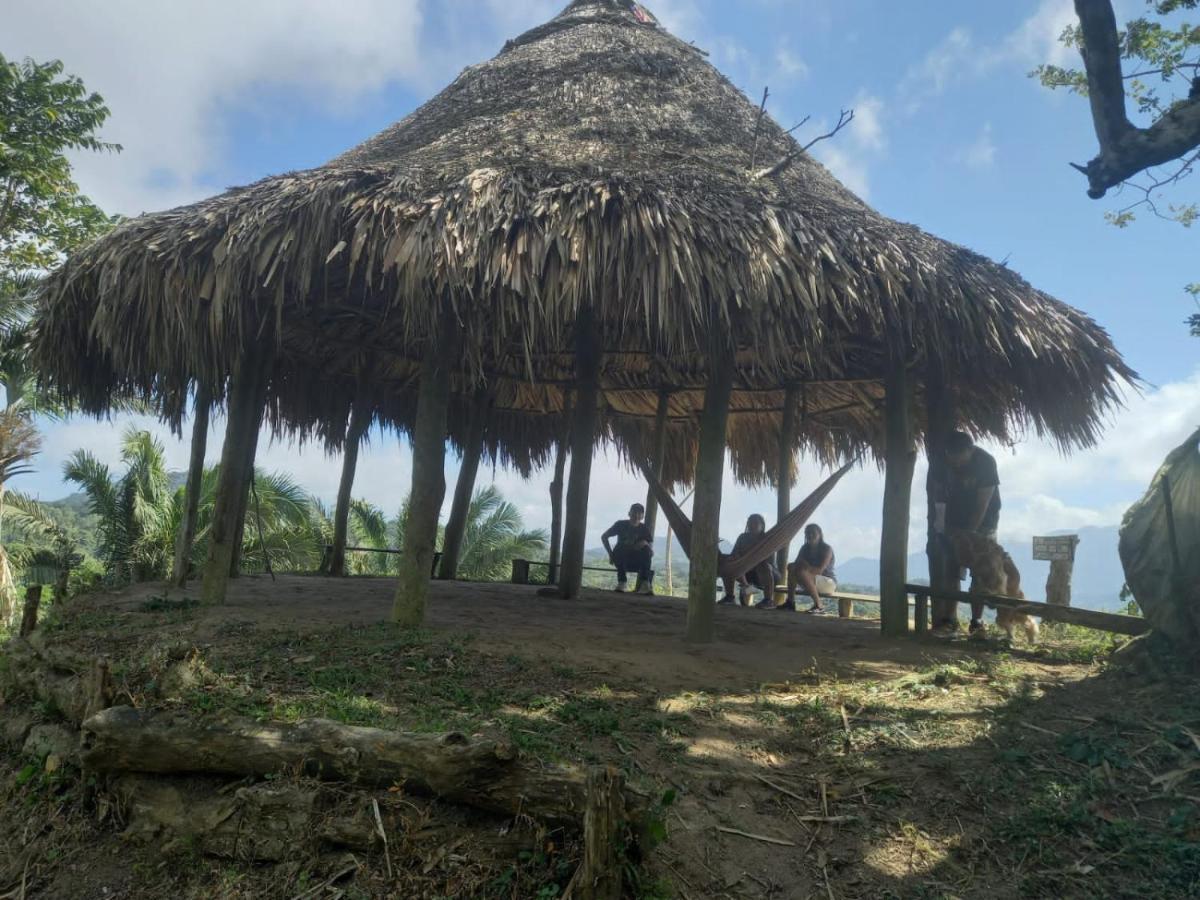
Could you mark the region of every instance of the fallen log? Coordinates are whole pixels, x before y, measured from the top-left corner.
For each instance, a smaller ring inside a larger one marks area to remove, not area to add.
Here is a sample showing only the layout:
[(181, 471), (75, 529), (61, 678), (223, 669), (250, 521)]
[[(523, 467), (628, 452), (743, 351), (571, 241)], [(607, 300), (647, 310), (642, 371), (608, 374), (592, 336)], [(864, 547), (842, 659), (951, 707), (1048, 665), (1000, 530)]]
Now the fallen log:
[(588, 775), (586, 783), (587, 807), (584, 819), (584, 858), (577, 875), (577, 894), (580, 900), (618, 900), (622, 897), (623, 877), (622, 855), (624, 831), (626, 822), (623, 793), (623, 779), (614, 767), (593, 769)]
[[(106, 772), (136, 772), (161, 774), (204, 773), (237, 776), (264, 776), (281, 772), (371, 786), (396, 786), (506, 816), (524, 815), (545, 823), (582, 827), (586, 803), (586, 779), (580, 770), (564, 766), (542, 765), (526, 760), (510, 742), (454, 733), (434, 735), (396, 732), (347, 725), (325, 720), (307, 720), (292, 724), (264, 723), (239, 717), (203, 722), (180, 712), (111, 707), (87, 719), (82, 727), (81, 758), (84, 768)], [(625, 787), (627, 809), (644, 809), (645, 799)]]
[(910, 594), (961, 603), (981, 602), (990, 609), (1008, 609), (1041, 618), (1045, 621), (1069, 624), (1130, 636), (1139, 636), (1150, 631), (1151, 623), (1144, 618), (1122, 614), (1104, 612), (1078, 607), (1059, 606), (1040, 602), (997, 595), (948, 590), (937, 590), (924, 585), (908, 584), (905, 590)]

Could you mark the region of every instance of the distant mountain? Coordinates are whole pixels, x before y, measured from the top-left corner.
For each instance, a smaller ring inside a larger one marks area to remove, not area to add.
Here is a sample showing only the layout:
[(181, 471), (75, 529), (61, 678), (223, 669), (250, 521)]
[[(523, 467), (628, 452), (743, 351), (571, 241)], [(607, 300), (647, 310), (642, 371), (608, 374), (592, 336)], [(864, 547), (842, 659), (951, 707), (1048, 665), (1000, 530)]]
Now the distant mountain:
[[(1125, 578), (1118, 554), (1119, 535), (1117, 526), (1100, 528), (1085, 528), (1077, 531), (1081, 541), (1077, 553), (1074, 571), (1072, 604), (1080, 607), (1111, 611), (1121, 608), (1119, 594)], [(1033, 561), (1031, 539), (1019, 542), (1005, 545), (1021, 573), (1025, 590), (1030, 599), (1043, 600), (1045, 583), (1049, 573), (1049, 562)], [(879, 560), (854, 558), (838, 564), (839, 581), (843, 583), (878, 587)], [(909, 582), (928, 582), (927, 556), (922, 551), (909, 557)], [(1068, 533), (1059, 531), (1050, 534)]]

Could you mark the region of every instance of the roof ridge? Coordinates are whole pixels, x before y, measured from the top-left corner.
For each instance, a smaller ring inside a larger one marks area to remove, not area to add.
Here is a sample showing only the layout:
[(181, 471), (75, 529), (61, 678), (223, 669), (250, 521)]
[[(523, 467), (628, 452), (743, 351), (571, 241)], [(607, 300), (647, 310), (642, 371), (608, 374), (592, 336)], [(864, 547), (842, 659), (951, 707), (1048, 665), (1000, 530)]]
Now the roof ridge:
[(643, 5), (633, 0), (574, 0), (562, 12), (548, 21), (525, 32), (517, 37), (507, 41), (502, 49), (502, 54), (522, 46), (537, 42), (560, 32), (585, 24), (602, 24), (629, 27), (646, 27), (665, 31), (655, 16)]

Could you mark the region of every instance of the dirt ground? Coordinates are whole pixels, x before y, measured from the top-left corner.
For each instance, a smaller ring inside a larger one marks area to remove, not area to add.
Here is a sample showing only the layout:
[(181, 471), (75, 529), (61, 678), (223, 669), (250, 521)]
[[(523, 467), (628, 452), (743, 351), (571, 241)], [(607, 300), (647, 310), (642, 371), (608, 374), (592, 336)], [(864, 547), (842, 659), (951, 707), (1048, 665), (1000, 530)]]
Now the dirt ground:
[[(110, 655), (124, 704), (181, 708), (202, 716), (238, 715), (289, 721), (310, 716), (400, 730), (503, 734), (535, 760), (616, 766), (657, 804), (663, 840), (628, 869), (628, 896), (648, 898), (868, 898), (1191, 897), (1200, 894), (1200, 686), (1191, 676), (1146, 674), (1108, 661), (1117, 641), (1072, 629), (1052, 627), (1039, 647), (941, 638), (883, 639), (875, 621), (719, 607), (713, 645), (689, 647), (682, 639), (687, 606), (681, 600), (589, 591), (573, 602), (539, 597), (534, 587), (434, 583), (425, 629), (405, 634), (387, 624), (393, 589), (389, 579), (240, 578), (223, 607), (204, 607), (157, 584), (73, 601), (45, 625), (45, 639), (75, 651)], [(8, 866), (0, 855), (0, 896), (59, 897), (295, 898), (470, 897), (549, 900), (561, 897), (579, 851), (571, 836), (543, 836), (515, 860), (484, 851), (513, 825), (389, 791), (373, 795), (394, 835), (390, 859), (356, 856), (348, 877), (320, 888), (345, 862), (307, 847), (270, 866), (179, 854), (119, 837), (122, 823), (96, 815), (100, 795), (68, 779), (30, 775), (30, 764), (10, 752), (0, 804), (0, 846), (10, 849)], [(195, 663), (195, 684), (168, 697), (162, 691), (166, 663), (183, 655)], [(22, 708), (12, 701), (0, 719)]]

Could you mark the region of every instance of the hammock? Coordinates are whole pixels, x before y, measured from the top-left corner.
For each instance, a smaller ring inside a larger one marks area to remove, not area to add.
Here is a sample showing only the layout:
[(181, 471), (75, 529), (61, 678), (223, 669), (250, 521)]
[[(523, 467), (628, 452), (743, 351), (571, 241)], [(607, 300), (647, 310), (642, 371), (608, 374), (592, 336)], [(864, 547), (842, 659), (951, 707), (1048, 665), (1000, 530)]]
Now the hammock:
[[(774, 555), (790, 543), (841, 479), (858, 461), (853, 460), (834, 473), (786, 516), (765, 532), (757, 543), (737, 556), (719, 553), (718, 572), (721, 577), (738, 577)], [(685, 554), (691, 559), (692, 523), (673, 499), (670, 493), (657, 479), (647, 464), (639, 462), (640, 467), (665, 516), (675, 532), (676, 537)]]

